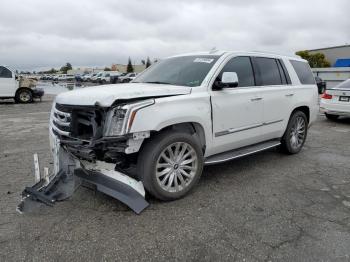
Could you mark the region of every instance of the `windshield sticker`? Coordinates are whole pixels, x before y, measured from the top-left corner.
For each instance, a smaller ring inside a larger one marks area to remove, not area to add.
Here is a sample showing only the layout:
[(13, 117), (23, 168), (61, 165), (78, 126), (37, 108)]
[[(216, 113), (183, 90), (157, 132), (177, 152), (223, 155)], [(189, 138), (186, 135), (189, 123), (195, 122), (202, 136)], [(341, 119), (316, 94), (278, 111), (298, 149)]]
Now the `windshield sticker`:
[(192, 62), (199, 63), (207, 63), (209, 64), (213, 62), (214, 60), (215, 59), (205, 58), (197, 58)]

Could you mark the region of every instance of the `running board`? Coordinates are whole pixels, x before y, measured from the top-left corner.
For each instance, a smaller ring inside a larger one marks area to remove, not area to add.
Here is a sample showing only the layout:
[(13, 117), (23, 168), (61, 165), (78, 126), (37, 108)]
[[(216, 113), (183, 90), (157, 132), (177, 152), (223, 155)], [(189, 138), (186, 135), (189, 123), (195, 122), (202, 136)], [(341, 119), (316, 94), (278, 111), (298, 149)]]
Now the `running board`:
[(225, 162), (228, 161), (245, 156), (249, 155), (275, 147), (281, 144), (279, 140), (272, 140), (268, 141), (249, 146), (248, 146), (233, 150), (211, 156), (205, 159), (205, 165), (212, 165)]

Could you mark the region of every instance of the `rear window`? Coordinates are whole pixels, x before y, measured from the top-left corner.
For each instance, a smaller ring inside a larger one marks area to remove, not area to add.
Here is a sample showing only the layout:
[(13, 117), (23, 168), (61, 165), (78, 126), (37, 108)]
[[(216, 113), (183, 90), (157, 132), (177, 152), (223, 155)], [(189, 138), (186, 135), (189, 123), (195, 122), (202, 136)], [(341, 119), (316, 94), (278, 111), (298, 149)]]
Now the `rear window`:
[(349, 89), (350, 91), (350, 79), (347, 80), (341, 83), (334, 87), (334, 89)]
[(313, 75), (308, 64), (305, 62), (298, 61), (294, 60), (290, 60), (291, 63), (301, 83), (306, 85), (309, 84), (315, 84), (315, 80)]

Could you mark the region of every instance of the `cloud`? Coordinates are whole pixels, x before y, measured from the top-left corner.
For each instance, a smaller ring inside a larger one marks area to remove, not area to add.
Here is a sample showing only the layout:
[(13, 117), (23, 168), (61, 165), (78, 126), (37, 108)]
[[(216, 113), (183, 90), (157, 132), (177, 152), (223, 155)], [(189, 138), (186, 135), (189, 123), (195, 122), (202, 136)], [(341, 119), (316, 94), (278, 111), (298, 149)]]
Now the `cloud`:
[(125, 63), (130, 55), (135, 63), (148, 56), (157, 58), (185, 52), (208, 50), (215, 46), (219, 49), (232, 50), (262, 50), (285, 53), (293, 53), (297, 50), (342, 44), (350, 41), (350, 20), (348, 16), (350, 5), (349, 0), (336, 0), (332, 2), (312, 0), (308, 1), (296, 0), (292, 1), (262, 0), (241, 1), (235, 0), (194, 0), (190, 1), (154, 0), (143, 1), (131, 0), (70, 1), (66, 0), (57, 1), (31, 0), (24, 1), (12, 0), (0, 8), (0, 51), (1, 63), (9, 65), (20, 70), (48, 67), (58, 67), (69, 61), (76, 66), (102, 66), (114, 63)]

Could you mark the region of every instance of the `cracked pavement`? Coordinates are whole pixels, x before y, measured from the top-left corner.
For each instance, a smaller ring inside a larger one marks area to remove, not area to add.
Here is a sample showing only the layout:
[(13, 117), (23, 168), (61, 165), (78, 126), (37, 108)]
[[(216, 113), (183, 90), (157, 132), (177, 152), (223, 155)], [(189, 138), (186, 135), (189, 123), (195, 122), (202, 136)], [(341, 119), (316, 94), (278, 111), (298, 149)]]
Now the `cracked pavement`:
[(199, 183), (191, 194), (180, 200), (166, 203), (150, 198), (151, 206), (140, 215), (136, 215), (120, 202), (101, 193), (80, 187), (70, 200), (57, 203), (53, 208), (44, 206), (30, 214), (20, 215), (15, 210), (24, 187), (33, 184), (33, 153), (38, 152), (42, 166), (53, 166), (49, 153), (48, 120), (53, 97), (44, 97), (44, 101), (26, 105), (13, 104), (11, 100), (0, 103), (0, 261), (199, 261), (350, 261), (350, 118), (331, 122), (321, 115), (311, 128), (304, 148), (300, 154), (289, 156), (280, 153), (274, 149), (219, 165), (206, 167)]

